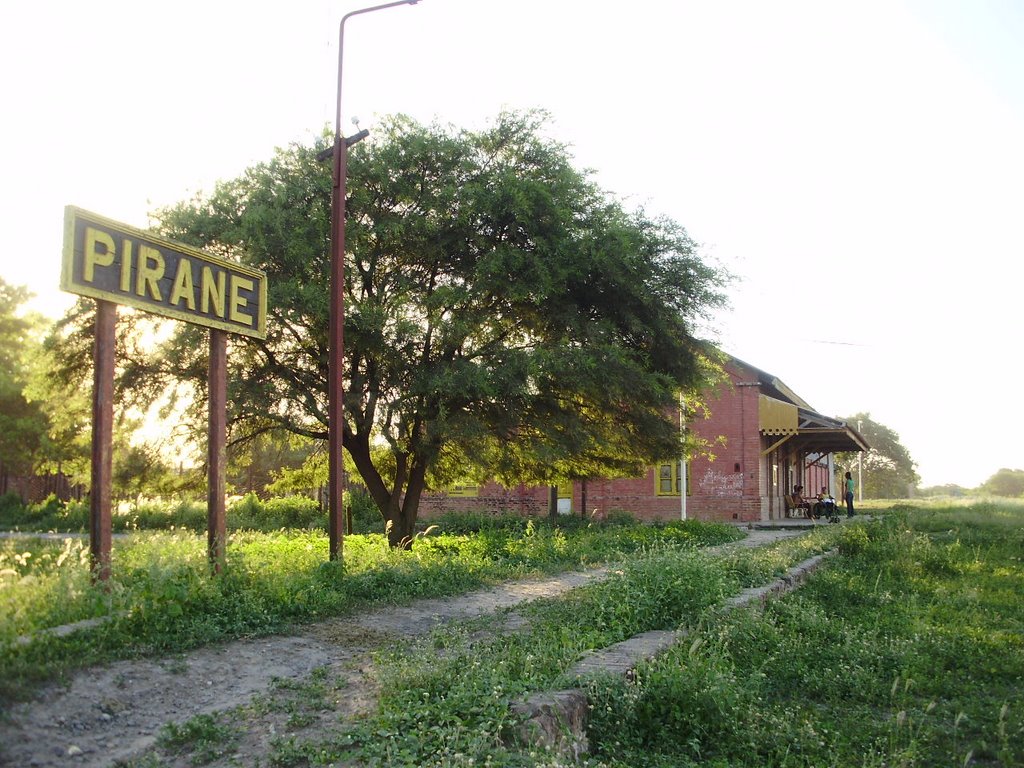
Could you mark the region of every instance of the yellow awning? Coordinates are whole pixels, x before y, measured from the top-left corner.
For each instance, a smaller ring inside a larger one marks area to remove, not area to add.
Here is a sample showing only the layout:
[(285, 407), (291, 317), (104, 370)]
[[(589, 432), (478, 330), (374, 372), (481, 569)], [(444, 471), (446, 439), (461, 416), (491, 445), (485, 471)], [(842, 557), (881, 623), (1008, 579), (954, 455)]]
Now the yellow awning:
[(773, 435), (794, 434), (798, 432), (798, 409), (796, 405), (778, 400), (762, 394), (759, 397), (759, 429), (762, 434)]

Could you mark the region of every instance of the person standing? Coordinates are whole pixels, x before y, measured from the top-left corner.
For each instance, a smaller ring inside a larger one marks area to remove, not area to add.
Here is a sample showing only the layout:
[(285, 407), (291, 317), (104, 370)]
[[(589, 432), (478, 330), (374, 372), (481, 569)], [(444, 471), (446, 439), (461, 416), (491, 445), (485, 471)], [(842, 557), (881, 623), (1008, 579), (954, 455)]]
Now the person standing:
[(855, 513), (853, 504), (854, 492), (854, 481), (852, 478), (851, 472), (847, 471), (845, 474), (845, 498), (847, 509), (847, 518), (853, 517)]

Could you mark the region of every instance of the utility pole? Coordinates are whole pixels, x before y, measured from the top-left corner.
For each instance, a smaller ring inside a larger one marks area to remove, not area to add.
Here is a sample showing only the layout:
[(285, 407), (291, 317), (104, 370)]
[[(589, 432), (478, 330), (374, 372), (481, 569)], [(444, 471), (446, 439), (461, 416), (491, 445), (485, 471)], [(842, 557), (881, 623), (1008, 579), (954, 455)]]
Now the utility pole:
[(341, 128), (344, 39), (345, 22), (353, 16), (396, 6), (416, 4), (419, 0), (396, 0), (398, 1), (355, 10), (343, 16), (339, 25), (338, 50), (337, 102), (333, 150), (329, 156), (333, 159), (333, 182), (331, 225), (331, 252), (328, 369), (328, 512), (329, 556), (332, 561), (343, 559), (344, 504), (343, 499), (343, 461), (342, 457), (344, 416), (343, 395), (344, 317), (345, 200), (347, 181), (347, 148), (368, 135), (368, 131), (362, 130), (350, 137), (343, 137)]

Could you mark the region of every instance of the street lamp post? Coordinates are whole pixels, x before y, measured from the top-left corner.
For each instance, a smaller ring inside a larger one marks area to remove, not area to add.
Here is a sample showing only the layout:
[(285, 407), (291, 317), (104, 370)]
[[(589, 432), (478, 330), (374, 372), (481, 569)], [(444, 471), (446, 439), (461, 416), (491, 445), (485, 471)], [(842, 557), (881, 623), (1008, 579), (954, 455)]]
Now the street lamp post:
[[(858, 502), (863, 502), (862, 467), (863, 451), (858, 451), (858, 477), (857, 481), (858, 495)], [(862, 424), (861, 420), (858, 420), (857, 424), (858, 436), (860, 433), (862, 428)]]
[(416, 4), (419, 0), (397, 0), (397, 1), (355, 10), (343, 16), (339, 25), (339, 38), (336, 119), (333, 153), (333, 182), (332, 203), (330, 301), (328, 373), (329, 544), (330, 560), (342, 560), (342, 551), (344, 506), (343, 501), (343, 462), (342, 458), (344, 413), (343, 406), (343, 367), (345, 216), (345, 204), (347, 169), (347, 146), (367, 136), (365, 130), (347, 139), (342, 138), (341, 123), (343, 48), (345, 23), (350, 17), (395, 6)]

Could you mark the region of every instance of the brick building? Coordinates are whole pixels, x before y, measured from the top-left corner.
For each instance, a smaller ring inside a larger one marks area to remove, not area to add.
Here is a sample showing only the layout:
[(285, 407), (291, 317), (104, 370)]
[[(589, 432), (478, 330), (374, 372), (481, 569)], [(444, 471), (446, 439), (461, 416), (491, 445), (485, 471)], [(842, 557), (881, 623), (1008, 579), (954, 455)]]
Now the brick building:
[(0, 497), (9, 493), (18, 496), (23, 504), (32, 504), (42, 502), (52, 495), (63, 501), (67, 501), (71, 499), (81, 500), (85, 493), (85, 487), (81, 484), (72, 482), (68, 477), (61, 473), (38, 475), (9, 475), (0, 461)]
[[(710, 455), (695, 456), (689, 462), (667, 462), (650, 468), (643, 477), (624, 479), (593, 479), (564, 484), (558, 488), (558, 508), (561, 513), (599, 514), (622, 509), (643, 520), (673, 520), (682, 518), (684, 506), (687, 518), (736, 522), (781, 519), (785, 514), (784, 496), (801, 484), (809, 497), (825, 486), (838, 500), (843, 493), (834, 472), (833, 453), (868, 450), (865, 440), (845, 422), (819, 414), (775, 376), (732, 357), (725, 365), (726, 381), (707, 395), (706, 409), (690, 416), (686, 427), (710, 444)], [(549, 507), (549, 488), (521, 486), (509, 490), (493, 482), (478, 486), (457, 487), (446, 493), (425, 494), (420, 509), (425, 515), (448, 509), (483, 511), (508, 511), (528, 515), (546, 514)], [(685, 478), (685, 501), (680, 492), (680, 480)]]

